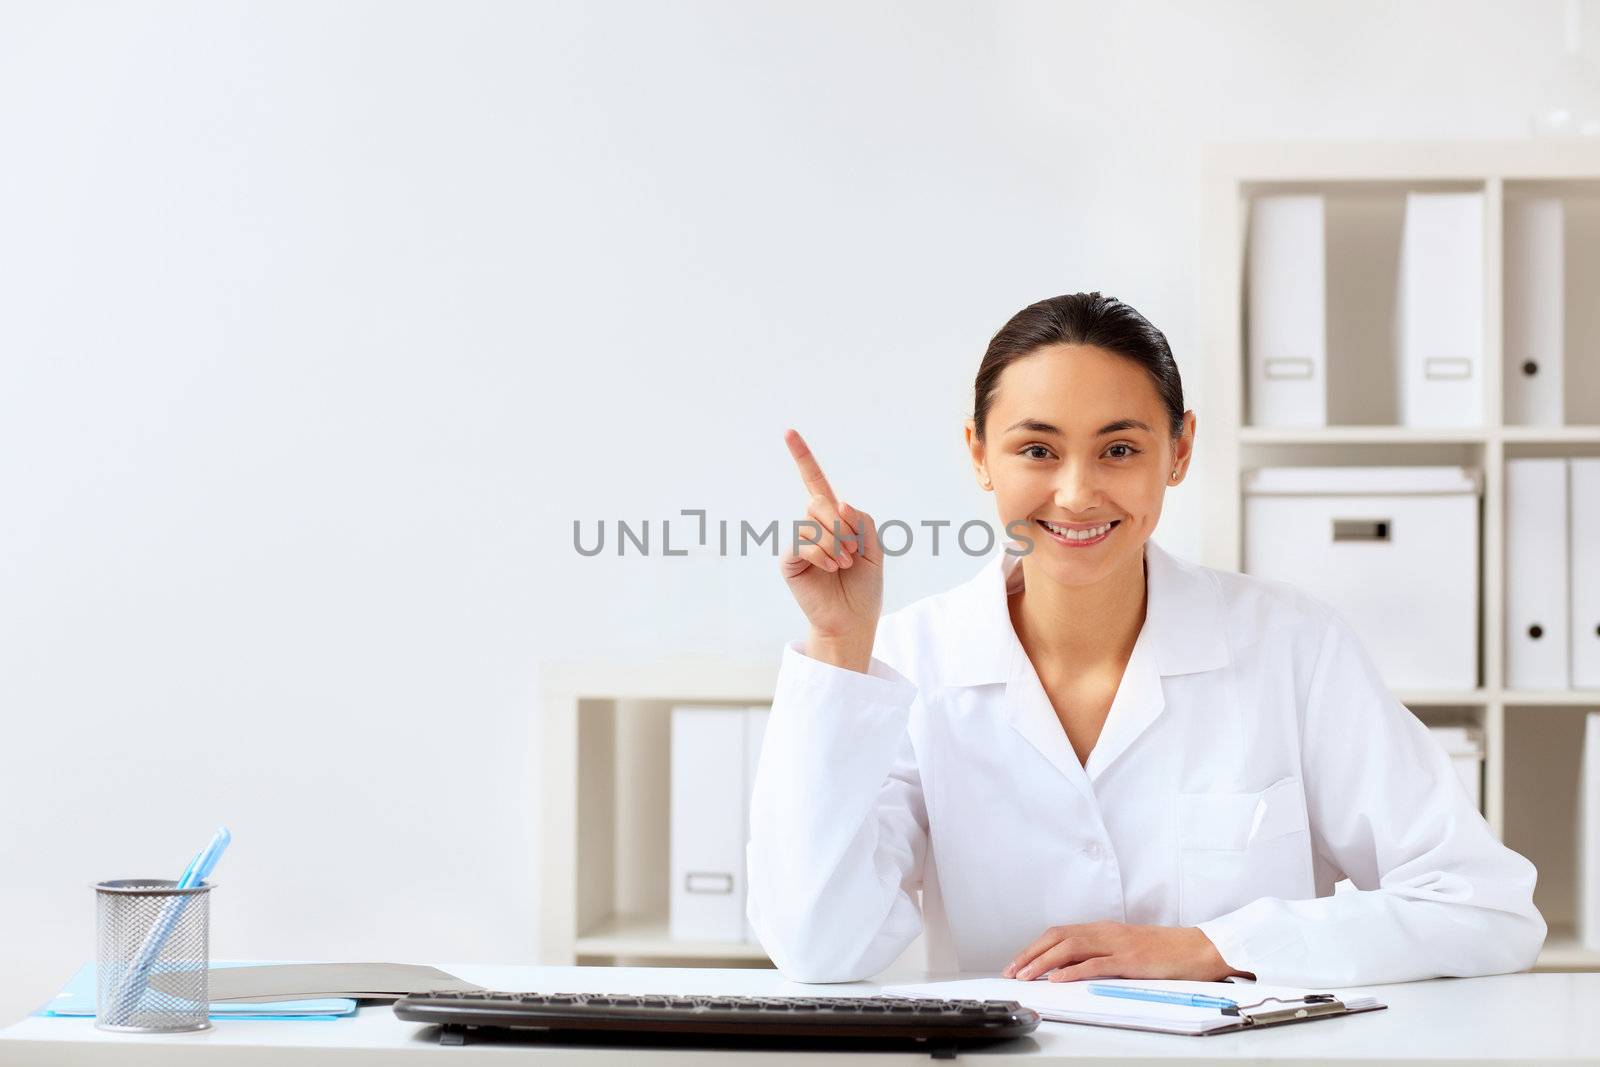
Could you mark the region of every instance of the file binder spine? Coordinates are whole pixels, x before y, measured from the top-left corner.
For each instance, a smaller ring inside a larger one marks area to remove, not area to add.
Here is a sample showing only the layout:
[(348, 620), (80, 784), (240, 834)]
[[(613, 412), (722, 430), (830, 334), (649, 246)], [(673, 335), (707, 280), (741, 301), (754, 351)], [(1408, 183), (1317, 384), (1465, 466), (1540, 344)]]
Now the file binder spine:
[(1566, 459), (1513, 459), (1506, 462), (1506, 682), (1511, 688), (1566, 689), (1569, 680), (1568, 529), (1567, 463)]
[(1264, 196), (1253, 201), (1248, 253), (1248, 303), (1249, 421), (1256, 426), (1322, 426), (1327, 424), (1325, 204), (1322, 196)]
[(1505, 422), (1522, 425), (1557, 426), (1564, 422), (1564, 211), (1561, 199), (1545, 197), (1509, 200), (1506, 204), (1504, 260), (1505, 314)]
[(1402, 422), (1409, 426), (1475, 426), (1483, 424), (1484, 392), (1482, 376), (1484, 283), (1484, 196), (1480, 193), (1411, 193), (1407, 198), (1401, 255), (1397, 317)]
[(1569, 459), (1570, 519), (1570, 550), (1572, 610), (1571, 625), (1571, 683), (1575, 688), (1600, 689), (1600, 458), (1582, 457)]

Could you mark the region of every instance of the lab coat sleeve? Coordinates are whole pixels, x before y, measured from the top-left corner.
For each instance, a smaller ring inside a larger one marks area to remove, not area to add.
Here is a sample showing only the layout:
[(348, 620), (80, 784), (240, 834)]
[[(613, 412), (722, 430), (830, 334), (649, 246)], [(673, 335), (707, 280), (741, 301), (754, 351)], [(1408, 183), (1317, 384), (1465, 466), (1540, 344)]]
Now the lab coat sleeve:
[(809, 659), (796, 641), (785, 649), (750, 803), (747, 915), (762, 944), (784, 977), (800, 982), (841, 982), (862, 979), (883, 970), (915, 939), (922, 927), (917, 899), (927, 847), (927, 820), (907, 727), (917, 687), (875, 657), (865, 674)]
[(1311, 677), (1301, 733), (1303, 775), (1312, 848), (1360, 890), (1305, 900), (1263, 898), (1199, 925), (1232, 968), (1254, 973), (1259, 982), (1325, 988), (1450, 976), (1473, 976), (1524, 970), (1535, 964), (1547, 927), (1532, 900), (1536, 871), (1530, 862), (1497, 841), (1456, 776), (1446, 754), (1416, 717), (1395, 700), (1349, 625), (1334, 612), (1329, 617)]

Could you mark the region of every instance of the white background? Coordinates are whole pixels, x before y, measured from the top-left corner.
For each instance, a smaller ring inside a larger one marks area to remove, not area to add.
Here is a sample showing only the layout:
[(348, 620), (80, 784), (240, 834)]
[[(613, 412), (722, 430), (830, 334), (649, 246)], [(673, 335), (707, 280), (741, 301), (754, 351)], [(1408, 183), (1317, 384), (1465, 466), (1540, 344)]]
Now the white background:
[[(1200, 146), (1221, 139), (1519, 137), (1555, 91), (1562, 7), (1539, 2), (1095, 3), (61, 3), (0, 4), (0, 1023), (40, 1003), (93, 950), (91, 881), (175, 874), (220, 821), (237, 837), (215, 880), (214, 956), (527, 962), (536, 954), (535, 812), (529, 735), (540, 663), (573, 656), (656, 657), (681, 651), (770, 658), (801, 623), (768, 559), (582, 558), (572, 548), (572, 521), (659, 520), (698, 506), (733, 523), (795, 516), (802, 498), (779, 435), (786, 424), (806, 430), (842, 495), (884, 519), (993, 518), (966, 468), (959, 432), (983, 344), (1011, 313), (1041, 296), (1097, 288), (1130, 301), (1167, 332), (1188, 380), (1204, 458), (1207, 421), (1197, 341)], [(889, 608), (964, 579), (976, 561), (922, 543), (889, 570)], [(1170, 495), (1158, 539), (1182, 556), (1198, 552), (1198, 503), (1187, 486)]]

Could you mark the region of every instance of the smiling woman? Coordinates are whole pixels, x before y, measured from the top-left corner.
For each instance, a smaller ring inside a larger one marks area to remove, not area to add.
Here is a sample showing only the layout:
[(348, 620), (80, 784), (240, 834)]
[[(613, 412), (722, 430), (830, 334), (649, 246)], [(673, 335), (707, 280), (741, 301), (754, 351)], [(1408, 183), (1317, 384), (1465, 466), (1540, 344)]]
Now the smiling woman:
[[(840, 501), (799, 433), (785, 436), (810, 497), (806, 517), (830, 533), (783, 556), (782, 573), (810, 623), (808, 639), (786, 647), (751, 804), (748, 914), (768, 954), (792, 980), (847, 981), (878, 973), (926, 929), (931, 970), (997, 971), (1017, 979), (1102, 977), (1208, 979), (1250, 974), (1265, 982), (1325, 987), (1526, 969), (1537, 957), (1546, 925), (1532, 903), (1534, 867), (1495, 839), (1424, 726), (1390, 695), (1365, 651), (1338, 613), (1293, 587), (1179, 561), (1151, 540), (1167, 489), (1182, 483), (1196, 436), (1166, 337), (1128, 304), (1093, 293), (1058, 297), (1024, 308), (993, 339), (980, 367), (965, 435), (974, 470), (1014, 540), (968, 583), (881, 618), (883, 554), (871, 515)], [(1360, 891), (1334, 894), (1343, 877)]]

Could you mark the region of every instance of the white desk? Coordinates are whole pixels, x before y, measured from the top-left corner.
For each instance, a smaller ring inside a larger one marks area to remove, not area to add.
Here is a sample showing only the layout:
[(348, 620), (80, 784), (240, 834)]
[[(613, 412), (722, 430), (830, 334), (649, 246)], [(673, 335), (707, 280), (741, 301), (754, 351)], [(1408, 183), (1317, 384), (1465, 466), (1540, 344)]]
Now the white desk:
[[(1600, 1063), (1600, 973), (1540, 973), (1371, 987), (1390, 1010), (1248, 1033), (1188, 1038), (1044, 1022), (1030, 1038), (961, 1053), (963, 1058), (1014, 1056), (1040, 1064), (1099, 1058), (1127, 1067), (1175, 1062), (1230, 1065), (1242, 1059), (1302, 1067), (1431, 1061), (1474, 1064)], [(125, 1067), (201, 1064), (369, 1067), (399, 1063), (428, 1063), (458, 1067), (510, 1063), (515, 1056), (540, 1065), (664, 1065), (826, 1062), (833, 1065), (933, 1064), (927, 1053), (786, 1052), (688, 1049), (649, 1050), (494, 1044), (439, 1047), (436, 1030), (399, 1022), (387, 1006), (368, 1006), (351, 1018), (316, 1021), (217, 1021), (210, 1032), (169, 1036), (115, 1035), (96, 1031), (91, 1019), (27, 1018), (0, 1032), (0, 1063), (7, 1067), (114, 1064)], [(833, 995), (868, 995), (874, 985), (804, 986), (788, 983), (770, 970), (445, 966), (446, 970), (490, 988), (552, 991)]]

